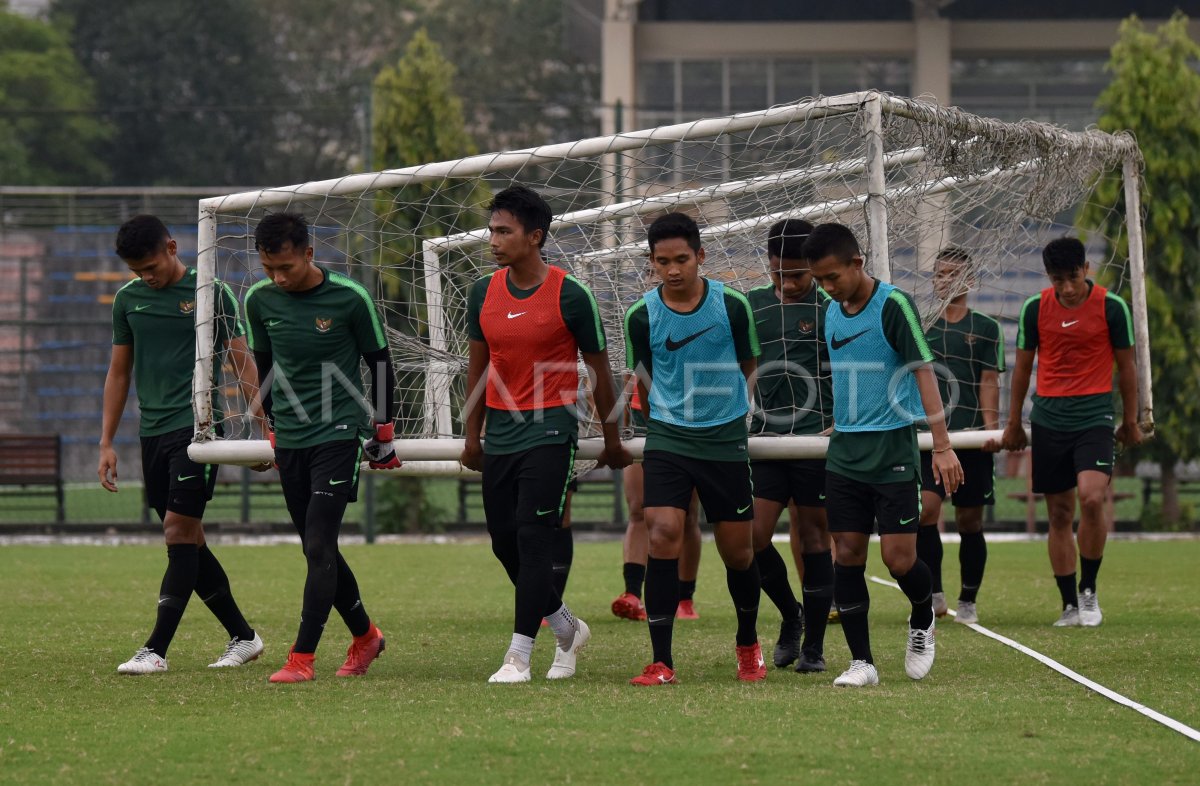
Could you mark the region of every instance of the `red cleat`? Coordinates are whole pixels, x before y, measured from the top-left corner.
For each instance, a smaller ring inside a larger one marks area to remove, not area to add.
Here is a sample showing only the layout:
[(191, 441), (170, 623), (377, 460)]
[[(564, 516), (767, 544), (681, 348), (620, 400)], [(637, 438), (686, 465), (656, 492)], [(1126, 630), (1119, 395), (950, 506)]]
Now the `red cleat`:
[(365, 675), (371, 662), (378, 657), (385, 650), (385, 639), (382, 633), (375, 624), (372, 623), (367, 633), (354, 638), (347, 652), (347, 658), (343, 665), (337, 670), (336, 675), (340, 677), (361, 676)]
[(676, 615), (676, 619), (681, 620), (699, 620), (699, 615), (695, 610), (693, 600), (681, 600), (678, 605)]
[(629, 684), (637, 686), (651, 686), (676, 684), (675, 671), (661, 662), (656, 662), (644, 668), (640, 675), (631, 679)]
[(619, 618), (637, 621), (641, 621), (647, 618), (645, 609), (640, 598), (632, 593), (624, 592), (614, 600), (611, 606), (613, 614)]
[(315, 680), (314, 663), (315, 657), (313, 653), (300, 653), (294, 652), (294, 647), (289, 649), (286, 663), (281, 669), (270, 676), (269, 681), (273, 683), (294, 683)]
[(760, 645), (756, 643), (748, 646), (735, 646), (737, 661), (737, 680), (750, 682), (763, 680), (768, 676)]

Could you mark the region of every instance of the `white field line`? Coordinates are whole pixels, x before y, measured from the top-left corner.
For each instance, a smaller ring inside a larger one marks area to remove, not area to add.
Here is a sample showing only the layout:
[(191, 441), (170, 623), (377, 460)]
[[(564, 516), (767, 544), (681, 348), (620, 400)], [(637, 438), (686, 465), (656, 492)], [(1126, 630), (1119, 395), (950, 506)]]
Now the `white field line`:
[[(1127, 707), (1195, 741), (1200, 742), (1200, 731), (1154, 710), (1089, 679), (1049, 657), (980, 625), (976, 623), (965, 626), (979, 633), (1014, 649), (1032, 658), (1089, 689), (1119, 704)], [(868, 576), (870, 581), (899, 590), (899, 584), (874, 576)], [(955, 610), (949, 610), (949, 614), (956, 615)]]

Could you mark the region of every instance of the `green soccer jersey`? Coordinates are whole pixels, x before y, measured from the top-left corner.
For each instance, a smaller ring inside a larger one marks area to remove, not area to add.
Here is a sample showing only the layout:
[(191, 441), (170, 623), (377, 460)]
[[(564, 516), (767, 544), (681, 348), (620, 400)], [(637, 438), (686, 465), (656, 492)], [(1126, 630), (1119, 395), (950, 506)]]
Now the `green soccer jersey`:
[(300, 293), (285, 292), (267, 278), (251, 287), (244, 298), (250, 348), (256, 352), (272, 352), (274, 377), (271, 388), (276, 445), (285, 448), (302, 448), (334, 441), (356, 439), (369, 433), (372, 408), (365, 396), (360, 359), (364, 355), (387, 347), (383, 325), (368, 291), (349, 277), (321, 268), (324, 278), (320, 285)]
[(758, 405), (751, 422), (751, 433), (771, 433), (801, 435), (818, 434), (831, 425), (833, 404), (828, 352), (824, 339), (824, 320), (830, 297), (815, 283), (800, 303), (784, 303), (778, 298), (773, 283), (750, 290), (747, 294), (753, 313), (761, 351), (757, 369), (756, 397)]
[[(542, 445), (563, 443), (578, 438), (578, 420), (573, 407), (557, 406), (534, 411), (514, 411), (486, 408), (484, 452), (493, 455), (505, 455), (520, 452)], [(563, 280), (559, 301), (560, 310), (564, 323), (575, 339), (580, 352), (593, 353), (605, 350), (606, 343), (597, 303), (590, 290), (570, 274)], [(480, 316), (492, 275), (488, 274), (474, 283), (468, 293), (467, 327), (470, 340), (486, 341), (480, 322)], [(541, 286), (524, 290), (514, 287), (510, 278), (506, 282), (510, 295), (522, 301), (533, 296)]]
[(947, 322), (944, 317), (939, 318), (926, 332), (927, 342), (938, 363), (945, 367), (937, 373), (941, 397), (948, 414), (948, 428), (952, 430), (979, 429), (985, 426), (979, 399), (980, 385), (984, 371), (1005, 371), (1003, 337), (999, 323), (993, 318), (969, 308), (966, 316), (956, 322)]
[[(915, 425), (910, 425), (879, 431), (838, 431), (835, 422), (826, 457), (826, 469), (862, 482), (876, 484), (906, 482), (920, 479), (920, 456)], [(932, 362), (933, 357), (921, 328), (918, 311), (909, 294), (893, 288), (880, 310), (879, 316), (882, 338), (900, 362), (913, 368)], [(830, 304), (832, 308), (845, 309), (841, 304)], [(885, 391), (872, 391), (871, 395), (882, 395)], [(874, 286), (878, 291), (879, 281)]]
[[(132, 280), (117, 292), (112, 307), (113, 345), (133, 345), (133, 373), (140, 413), (139, 433), (143, 436), (154, 436), (191, 426), (194, 422), (192, 406), (192, 382), (195, 362), (196, 334), (195, 329), (196, 271), (189, 268), (178, 282), (162, 289), (152, 289), (140, 279)], [(214, 351), (232, 339), (244, 334), (235, 296), (227, 285), (218, 282), (215, 304)], [(214, 419), (219, 422), (221, 417), (217, 397), (213, 397)], [(214, 352), (214, 378), (219, 374), (218, 353)]]

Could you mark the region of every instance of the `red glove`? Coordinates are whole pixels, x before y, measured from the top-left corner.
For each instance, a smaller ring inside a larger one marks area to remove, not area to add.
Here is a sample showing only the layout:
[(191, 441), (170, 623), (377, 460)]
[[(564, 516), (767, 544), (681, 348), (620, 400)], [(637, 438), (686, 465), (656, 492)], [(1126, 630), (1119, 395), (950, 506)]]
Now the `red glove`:
[(375, 423), (375, 435), (364, 442), (363, 451), (368, 459), (369, 467), (373, 469), (392, 469), (402, 467), (402, 462), (398, 459), (394, 446), (394, 423)]

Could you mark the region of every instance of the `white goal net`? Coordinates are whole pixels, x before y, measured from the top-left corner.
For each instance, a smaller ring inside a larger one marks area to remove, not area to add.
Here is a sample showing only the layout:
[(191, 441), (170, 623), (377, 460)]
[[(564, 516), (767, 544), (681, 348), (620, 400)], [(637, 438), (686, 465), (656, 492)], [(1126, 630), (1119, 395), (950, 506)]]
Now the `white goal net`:
[[(397, 377), (396, 434), (405, 440), (401, 458), (446, 461), (458, 457), (467, 349), (466, 292), (473, 281), (495, 267), (487, 247), (487, 204), (494, 192), (521, 182), (545, 196), (555, 215), (544, 256), (589, 285), (601, 307), (614, 372), (625, 368), (622, 314), (647, 290), (645, 226), (669, 210), (689, 213), (699, 221), (707, 254), (705, 274), (743, 292), (768, 283), (766, 244), (769, 227), (785, 217), (848, 224), (860, 240), (871, 273), (914, 295), (927, 328), (938, 319), (947, 302), (934, 291), (932, 272), (939, 252), (952, 244), (970, 257), (961, 273), (971, 290), (969, 305), (999, 321), (1011, 359), (1021, 303), (1047, 285), (1040, 256), (1046, 241), (1068, 234), (1085, 240), (1093, 279), (1129, 298), (1136, 330), (1142, 421), (1149, 425), (1151, 406), (1141, 251), (1140, 155), (1132, 137), (1094, 131), (1077, 133), (1035, 122), (1007, 123), (873, 91), (797, 102), (759, 111), (577, 141), (207, 199), (200, 202), (194, 454), (210, 461), (245, 463), (271, 455), (266, 443), (251, 438), (231, 379), (211, 376), (212, 284), (216, 277), (241, 294), (262, 275), (253, 246), (254, 225), (268, 212), (299, 211), (311, 222), (317, 263), (351, 276), (372, 291), (386, 324)], [(751, 456), (822, 453), (822, 438), (751, 439)], [(960, 446), (981, 445), (982, 432), (954, 434)], [(1106, 237), (1092, 227), (1123, 225), (1120, 237)], [(1116, 210), (1129, 217), (1125, 224), (1103, 221)], [(215, 411), (229, 413), (217, 439)], [(592, 451), (585, 439), (580, 458)]]

